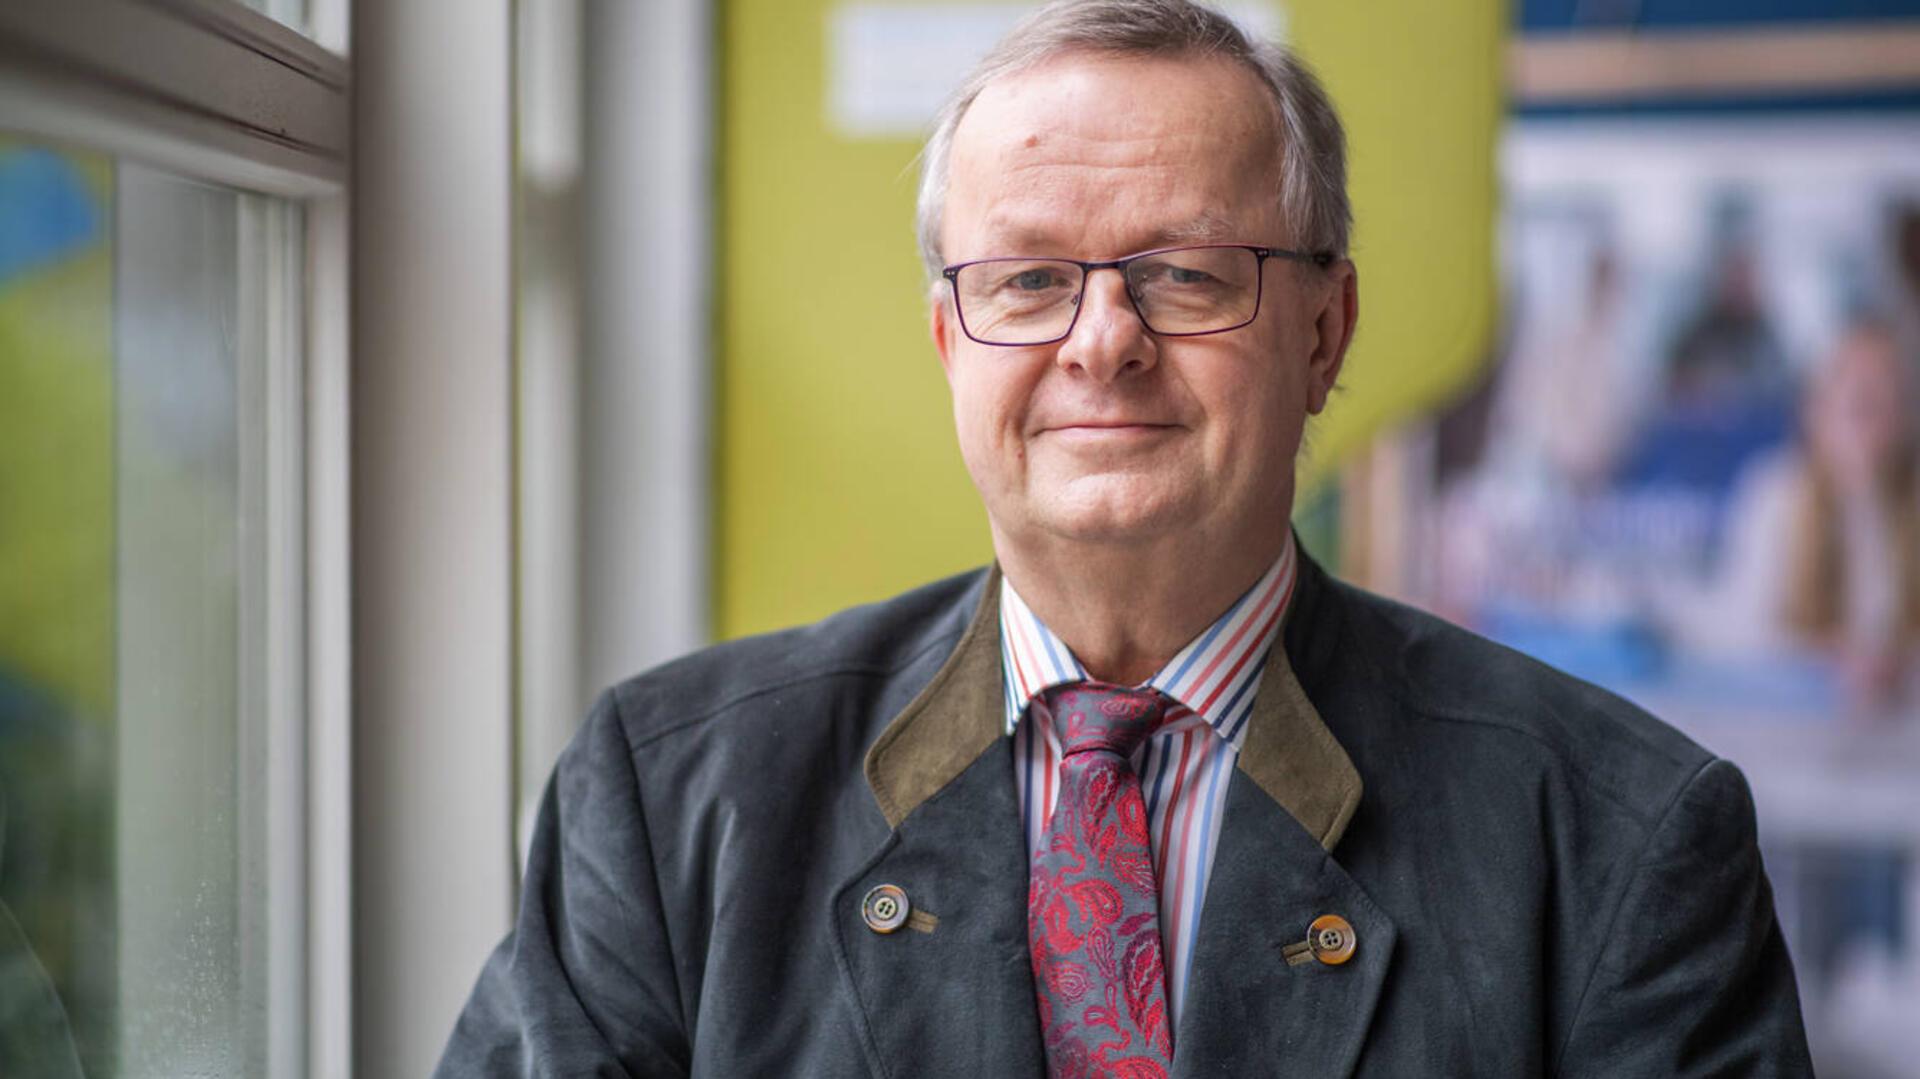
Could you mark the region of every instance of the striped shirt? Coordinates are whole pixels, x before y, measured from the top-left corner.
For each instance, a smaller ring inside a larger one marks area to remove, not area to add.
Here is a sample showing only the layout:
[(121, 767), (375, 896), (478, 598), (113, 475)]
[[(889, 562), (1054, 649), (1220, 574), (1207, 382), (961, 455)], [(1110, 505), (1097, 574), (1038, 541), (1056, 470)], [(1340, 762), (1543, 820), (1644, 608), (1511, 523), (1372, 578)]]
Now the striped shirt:
[[(1168, 981), (1168, 1004), (1175, 1029), (1182, 1011), (1192, 952), (1218, 838), (1232, 769), (1244, 739), (1259, 681), (1294, 585), (1296, 549), (1290, 535), (1280, 558), (1258, 582), (1146, 683), (1173, 700), (1163, 723), (1131, 760), (1141, 781), (1160, 896), (1160, 924)], [(1074, 655), (1033, 613), (1003, 577), (1000, 614), (1007, 731), (1014, 740), (1015, 779), (1029, 852), (1038, 850), (1057, 796), (1060, 747), (1050, 724), (1026, 711), (1031, 698), (1051, 686), (1089, 678)]]

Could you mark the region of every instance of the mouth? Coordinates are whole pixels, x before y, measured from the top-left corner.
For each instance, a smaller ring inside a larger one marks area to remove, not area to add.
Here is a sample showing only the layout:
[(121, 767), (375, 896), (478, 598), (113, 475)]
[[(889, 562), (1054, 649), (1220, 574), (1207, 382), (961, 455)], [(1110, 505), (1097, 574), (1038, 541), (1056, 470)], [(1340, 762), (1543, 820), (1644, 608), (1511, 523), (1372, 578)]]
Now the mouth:
[(1072, 441), (1107, 441), (1149, 439), (1169, 433), (1177, 429), (1177, 425), (1140, 422), (1087, 421), (1089, 422), (1059, 424), (1044, 428), (1041, 433)]

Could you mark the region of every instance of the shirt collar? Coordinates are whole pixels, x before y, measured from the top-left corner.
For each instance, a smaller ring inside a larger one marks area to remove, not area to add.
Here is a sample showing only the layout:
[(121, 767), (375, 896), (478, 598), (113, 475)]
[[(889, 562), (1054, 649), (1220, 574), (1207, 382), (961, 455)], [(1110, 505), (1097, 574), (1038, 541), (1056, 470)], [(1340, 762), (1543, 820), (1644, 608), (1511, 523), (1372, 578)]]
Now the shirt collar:
[[(1209, 627), (1189, 643), (1144, 684), (1158, 690), (1201, 716), (1219, 735), (1238, 747), (1244, 738), (1260, 676), (1291, 596), (1295, 579), (1296, 549), (1291, 532), (1275, 564)], [(1034, 614), (1004, 575), (1001, 581), (1000, 628), (1007, 731), (1012, 734), (1033, 697), (1052, 686), (1089, 678), (1067, 646)]]

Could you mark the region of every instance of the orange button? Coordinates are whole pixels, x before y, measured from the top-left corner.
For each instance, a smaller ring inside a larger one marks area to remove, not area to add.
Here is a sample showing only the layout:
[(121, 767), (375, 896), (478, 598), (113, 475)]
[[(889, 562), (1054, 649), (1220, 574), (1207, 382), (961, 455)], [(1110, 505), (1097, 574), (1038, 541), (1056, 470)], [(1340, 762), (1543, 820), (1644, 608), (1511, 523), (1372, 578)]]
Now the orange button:
[(1354, 953), (1357, 941), (1353, 928), (1348, 921), (1338, 915), (1326, 914), (1315, 919), (1308, 930), (1307, 943), (1315, 958), (1323, 964), (1337, 966), (1346, 963)]

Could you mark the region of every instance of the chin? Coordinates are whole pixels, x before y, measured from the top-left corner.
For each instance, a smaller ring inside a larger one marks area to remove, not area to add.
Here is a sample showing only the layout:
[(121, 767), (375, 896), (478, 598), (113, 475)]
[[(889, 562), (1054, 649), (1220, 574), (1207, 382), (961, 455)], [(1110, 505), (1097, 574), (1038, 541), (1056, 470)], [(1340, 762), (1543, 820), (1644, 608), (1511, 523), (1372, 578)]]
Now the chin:
[(1084, 479), (1059, 492), (1037, 499), (1032, 514), (1040, 529), (1063, 538), (1092, 543), (1113, 544), (1150, 540), (1195, 523), (1195, 509), (1162, 485), (1142, 485), (1137, 482), (1104, 482)]

